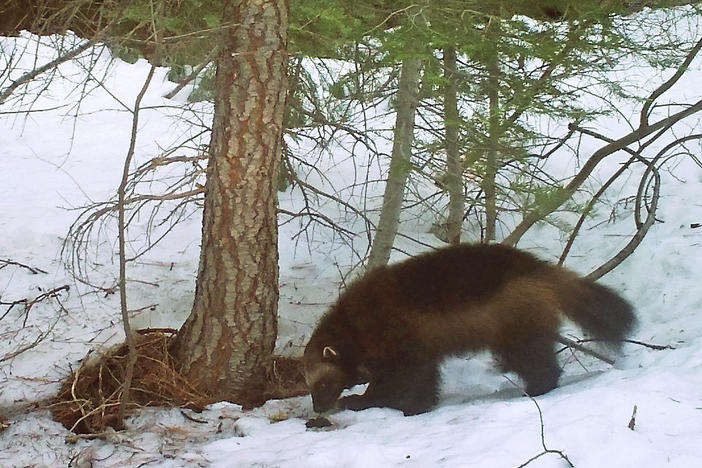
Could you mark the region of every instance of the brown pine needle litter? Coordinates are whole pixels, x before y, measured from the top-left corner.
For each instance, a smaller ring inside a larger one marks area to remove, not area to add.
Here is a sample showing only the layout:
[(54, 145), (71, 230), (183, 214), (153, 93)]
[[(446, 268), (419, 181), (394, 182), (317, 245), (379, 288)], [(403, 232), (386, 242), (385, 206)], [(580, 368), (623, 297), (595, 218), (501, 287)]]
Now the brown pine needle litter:
[[(119, 430), (123, 428), (117, 417), (127, 361), (127, 346), (123, 343), (112, 347), (94, 357), (84, 359), (79, 368), (66, 377), (57, 395), (51, 403), (51, 409), (54, 419), (76, 434), (101, 434), (109, 426)], [(186, 407), (199, 411), (216, 400), (198, 389), (196, 385), (179, 374), (175, 360), (169, 352), (170, 341), (177, 331), (170, 329), (147, 329), (138, 331), (136, 339), (137, 356), (127, 412), (131, 414), (138, 408), (146, 406), (169, 407)], [(307, 393), (299, 359), (275, 356), (272, 370), (268, 376), (268, 388), (265, 393), (265, 399), (290, 397)]]

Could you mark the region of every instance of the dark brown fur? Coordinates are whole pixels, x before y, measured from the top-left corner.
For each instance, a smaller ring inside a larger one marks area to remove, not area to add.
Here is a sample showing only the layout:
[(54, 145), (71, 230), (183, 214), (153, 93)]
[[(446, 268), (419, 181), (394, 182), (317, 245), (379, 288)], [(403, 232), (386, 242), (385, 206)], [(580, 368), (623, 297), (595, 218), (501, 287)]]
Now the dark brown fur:
[[(351, 284), (321, 320), (306, 347), (304, 359), (306, 376), (316, 411), (323, 412), (336, 406), (353, 409), (381, 406), (397, 408), (410, 415), (430, 410), (437, 402), (439, 379), (438, 364), (447, 356), (487, 349), (495, 355), (504, 370), (516, 372), (522, 378), (528, 395), (540, 395), (556, 387), (560, 371), (554, 352), (554, 345), (564, 314), (596, 338), (611, 342), (614, 346), (631, 330), (635, 321), (631, 306), (610, 289), (578, 276), (568, 270), (539, 260), (530, 254), (503, 245), (462, 245), (437, 250), (385, 267), (375, 269)], [(350, 396), (337, 400), (343, 389), (363, 382), (370, 382), (365, 394)]]

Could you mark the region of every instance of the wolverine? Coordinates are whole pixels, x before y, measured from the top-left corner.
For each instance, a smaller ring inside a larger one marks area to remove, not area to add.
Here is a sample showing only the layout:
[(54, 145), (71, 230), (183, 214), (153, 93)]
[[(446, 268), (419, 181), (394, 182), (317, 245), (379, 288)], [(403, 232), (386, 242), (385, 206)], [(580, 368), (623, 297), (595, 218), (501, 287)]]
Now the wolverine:
[[(502, 370), (516, 373), (522, 380), (525, 393), (532, 396), (542, 395), (556, 387), (561, 371), (554, 352), (561, 324), (566, 317), (595, 338), (617, 348), (632, 329), (636, 320), (631, 305), (614, 291), (561, 267), (538, 259), (529, 253), (503, 245), (475, 245), (463, 244), (424, 253), (401, 262), (374, 269), (350, 284), (321, 319), (307, 344), (303, 358), (305, 378), (312, 396), (314, 410), (319, 414), (335, 408), (358, 410), (379, 406), (396, 408), (409, 415), (430, 411), (438, 401), (440, 363), (445, 357), (483, 350), (490, 350)], [(340, 397), (343, 390), (360, 383), (368, 383), (365, 394)]]

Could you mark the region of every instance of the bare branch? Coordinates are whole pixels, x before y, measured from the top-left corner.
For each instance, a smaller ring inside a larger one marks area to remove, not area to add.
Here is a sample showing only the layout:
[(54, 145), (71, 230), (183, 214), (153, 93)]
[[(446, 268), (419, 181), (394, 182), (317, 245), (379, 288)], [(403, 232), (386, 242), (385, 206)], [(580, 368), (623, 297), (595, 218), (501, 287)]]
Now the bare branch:
[[(59, 299), (58, 293), (62, 291), (69, 291), (69, 285), (64, 285), (50, 290), (31, 300), (24, 299), (16, 303), (25, 303), (25, 318), (22, 327), (26, 327), (26, 321), (30, 310), (32, 306), (41, 301), (48, 299), (55, 299), (59, 306), (59, 310), (54, 319), (46, 330), (39, 333), (32, 342), (21, 346), (17, 349), (0, 357), (0, 363), (10, 360), (23, 353), (38, 346), (42, 342), (51, 334), (58, 323), (66, 312), (65, 308)], [(12, 307), (11, 306), (0, 319), (1, 320), (8, 314)]]
[(84, 42), (80, 45), (44, 65), (37, 68), (26, 73), (13, 82), (6, 88), (0, 92), (0, 104), (4, 103), (9, 96), (18, 88), (24, 84), (27, 84), (41, 74), (53, 69), (59, 65), (76, 57), (81, 53), (93, 46), (97, 41), (97, 39), (92, 39)]
[[(584, 277), (589, 279), (596, 280), (615, 268), (634, 252), (645, 236), (655, 221), (655, 214), (660, 193), (660, 175), (658, 171), (654, 166), (650, 165), (651, 170), (654, 176), (654, 187), (650, 205), (647, 217), (643, 224), (637, 230), (637, 231), (624, 248), (623, 248), (613, 257), (605, 263)], [(641, 181), (640, 186), (643, 186), (645, 182), (645, 174)]]
[(575, 341), (565, 337), (559, 336), (557, 340), (559, 342), (570, 348), (576, 349), (582, 352), (598, 359), (608, 364), (613, 365), (615, 361), (612, 359), (595, 351), (583, 346), (579, 343)]
[(584, 222), (594, 206), (607, 189), (624, 173), (636, 159), (636, 157), (632, 157), (629, 161), (622, 165), (592, 197), (588, 203), (582, 211), (583, 211), (572, 231), (558, 261), (559, 266), (563, 264)]
[(38, 303), (50, 298), (56, 298), (60, 292), (69, 290), (70, 289), (69, 285), (64, 285), (45, 292), (32, 299), (25, 298), (9, 302), (0, 301), (0, 305), (8, 305), (9, 307), (0, 318), (0, 320), (4, 319), (16, 305), (23, 304), (25, 316), (22, 327), (26, 326), (28, 315), (33, 306)]
[(680, 78), (684, 75), (692, 61), (695, 58), (702, 48), (702, 37), (692, 48), (688, 53), (684, 61), (680, 65), (672, 76), (664, 83), (655, 90), (645, 101), (640, 113), (640, 127), (647, 127), (651, 108), (655, 102), (655, 100), (675, 85)]
[(218, 47), (214, 47), (207, 55), (204, 59), (202, 63), (195, 68), (191, 73), (182, 80), (181, 79), (180, 83), (172, 90), (163, 96), (166, 98), (171, 99), (176, 95), (186, 86), (196, 78), (202, 71), (214, 58), (218, 52)]
[(644, 127), (640, 126), (633, 131), (603, 146), (593, 153), (573, 179), (564, 187), (552, 197), (548, 201), (541, 209), (527, 213), (523, 219), (502, 242), (508, 245), (515, 245), (528, 229), (547, 215), (551, 213), (568, 200), (586, 180), (600, 162), (606, 157), (618, 151), (623, 150), (629, 145), (641, 140), (658, 131), (669, 128), (681, 120), (702, 110), (702, 99), (695, 103), (651, 125)]
[[(534, 404), (537, 410), (539, 416), (540, 432), (540, 438), (543, 451), (540, 453), (530, 458), (530, 459), (518, 466), (518, 468), (524, 468), (532, 462), (541, 457), (548, 454), (556, 454), (566, 461), (570, 467), (574, 468), (574, 466), (565, 453), (559, 450), (553, 449), (549, 449), (546, 444), (545, 437), (545, 428), (543, 414), (539, 405), (535, 398), (525, 392), (525, 394)], [(506, 379), (513, 385), (518, 388), (522, 389), (522, 387), (505, 375)]]
[(134, 153), (136, 143), (140, 105), (143, 98), (155, 73), (156, 66), (152, 64), (141, 89), (135, 100), (133, 112), (131, 136), (129, 148), (124, 162), (122, 178), (118, 191), (118, 232), (119, 254), (119, 284), (121, 312), (126, 341), (128, 348), (128, 357), (118, 414), (118, 421), (123, 424), (127, 404), (129, 400), (130, 388), (137, 356), (135, 338), (130, 325), (127, 305), (126, 288), (126, 275), (125, 230), (125, 194), (129, 176), (129, 169)]
[(6, 260), (0, 259), (0, 270), (7, 266), (12, 265), (27, 269), (33, 274), (43, 273), (44, 274), (49, 274), (45, 270), (35, 267), (30, 266), (14, 261), (10, 260)]
[[(637, 191), (635, 211), (635, 218), (637, 231), (630, 241), (617, 255), (589, 274), (588, 278), (595, 280), (603, 276), (621, 263), (633, 252), (643, 239), (652, 225), (655, 221), (655, 213), (660, 193), (660, 176), (656, 164), (669, 150), (688, 141), (702, 139), (702, 134), (692, 134), (677, 139), (663, 147), (650, 162), (640, 155), (641, 150), (652, 142), (650, 140), (637, 151), (626, 148), (622, 149), (632, 154), (632, 158), (619, 169), (598, 191), (589, 202), (574, 229), (559, 260), (559, 264), (563, 263), (586, 216), (596, 201), (609, 186), (635, 161), (643, 162), (647, 167), (643, 174)], [(650, 205), (647, 206), (648, 214), (645, 221), (641, 223), (639, 214), (646, 185), (650, 174), (653, 174), (654, 182), (654, 187)], [(613, 142), (612, 139), (593, 131), (581, 128), (573, 125), (573, 129), (609, 143)]]

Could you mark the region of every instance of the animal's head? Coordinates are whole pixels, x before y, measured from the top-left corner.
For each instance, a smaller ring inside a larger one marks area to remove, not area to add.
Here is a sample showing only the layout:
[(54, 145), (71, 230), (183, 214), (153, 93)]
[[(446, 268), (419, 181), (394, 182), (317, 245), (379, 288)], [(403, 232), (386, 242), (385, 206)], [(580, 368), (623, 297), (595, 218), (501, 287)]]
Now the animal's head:
[(305, 378), (312, 397), (314, 412), (321, 413), (333, 409), (343, 389), (348, 388), (358, 383), (358, 378), (353, 367), (346, 365), (348, 356), (342, 356), (339, 349), (329, 345), (317, 345), (312, 339), (305, 349), (303, 361)]

